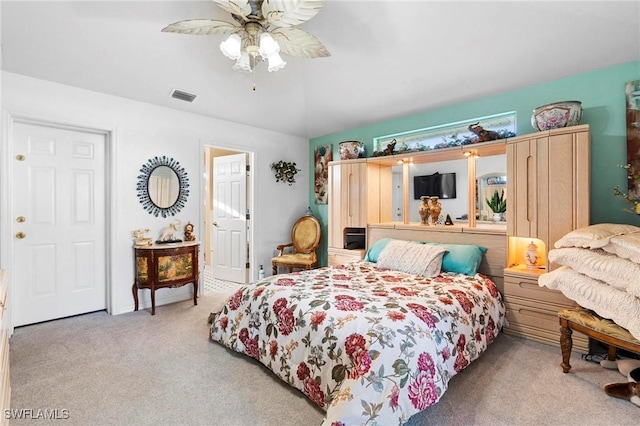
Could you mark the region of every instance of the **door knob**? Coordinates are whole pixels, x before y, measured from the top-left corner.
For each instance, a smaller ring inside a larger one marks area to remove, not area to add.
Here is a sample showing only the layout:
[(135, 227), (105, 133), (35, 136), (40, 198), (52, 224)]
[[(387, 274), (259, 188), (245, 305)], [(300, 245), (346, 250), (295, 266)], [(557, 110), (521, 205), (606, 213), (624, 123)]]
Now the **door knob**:
[(22, 223), (25, 222), (26, 218), (23, 216), (18, 216), (16, 219), (16, 220), (18, 223)]
[(26, 236), (26, 234), (24, 232), (20, 231), (16, 233), (16, 238), (21, 239), (25, 238)]
[(218, 225), (216, 221), (215, 220), (212, 224), (213, 226), (218, 227)]

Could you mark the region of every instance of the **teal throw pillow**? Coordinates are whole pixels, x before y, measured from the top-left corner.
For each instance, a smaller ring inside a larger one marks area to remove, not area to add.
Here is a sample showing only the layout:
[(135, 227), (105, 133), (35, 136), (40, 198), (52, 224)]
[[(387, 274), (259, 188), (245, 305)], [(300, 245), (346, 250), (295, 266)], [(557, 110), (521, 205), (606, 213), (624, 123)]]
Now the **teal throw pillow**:
[(390, 238), (382, 238), (372, 245), (367, 251), (365, 255), (364, 260), (370, 262), (377, 263), (379, 254), (386, 246), (392, 239)]
[(475, 275), (485, 253), (487, 249), (485, 247), (473, 245), (454, 244), (442, 243), (426, 243), (429, 244), (442, 245), (448, 249), (443, 258), (441, 270), (444, 272), (449, 272), (458, 273), (471, 276)]

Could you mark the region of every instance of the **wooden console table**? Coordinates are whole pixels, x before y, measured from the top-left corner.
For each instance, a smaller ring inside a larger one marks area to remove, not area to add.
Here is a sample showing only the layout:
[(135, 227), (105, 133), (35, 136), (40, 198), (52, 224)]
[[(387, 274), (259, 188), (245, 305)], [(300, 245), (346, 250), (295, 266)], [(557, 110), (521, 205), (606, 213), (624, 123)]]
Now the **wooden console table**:
[(139, 309), (138, 289), (150, 289), (152, 306), (151, 314), (155, 316), (155, 290), (161, 288), (171, 288), (180, 287), (193, 282), (193, 293), (194, 305), (197, 305), (197, 293), (199, 277), (198, 257), (199, 251), (199, 242), (184, 242), (168, 244), (156, 244), (149, 246), (134, 247), (135, 251), (135, 279), (132, 289), (135, 305), (135, 312)]

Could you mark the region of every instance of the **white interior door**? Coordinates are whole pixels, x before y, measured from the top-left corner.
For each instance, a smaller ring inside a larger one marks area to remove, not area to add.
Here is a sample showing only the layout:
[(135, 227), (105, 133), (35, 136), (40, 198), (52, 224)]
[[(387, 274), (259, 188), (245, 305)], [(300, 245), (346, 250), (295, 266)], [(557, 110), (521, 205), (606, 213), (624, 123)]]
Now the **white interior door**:
[(14, 162), (13, 167), (12, 214), (13, 262), (12, 281), (14, 326), (22, 325), (104, 309), (106, 304), (105, 164), (106, 139), (104, 135), (23, 123), (15, 123), (13, 132)]
[(215, 157), (213, 161), (213, 181), (212, 242), (211, 247), (212, 271), (215, 278), (246, 284), (247, 272), (246, 266), (248, 255), (246, 209), (246, 154), (240, 154)]

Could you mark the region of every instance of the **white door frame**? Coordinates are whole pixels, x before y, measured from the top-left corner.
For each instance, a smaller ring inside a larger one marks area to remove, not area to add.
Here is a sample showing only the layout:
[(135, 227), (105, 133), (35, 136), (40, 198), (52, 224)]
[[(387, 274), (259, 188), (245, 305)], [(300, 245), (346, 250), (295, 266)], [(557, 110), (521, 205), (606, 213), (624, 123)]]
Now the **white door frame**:
[(106, 198), (105, 203), (106, 208), (105, 215), (105, 250), (106, 292), (107, 312), (112, 313), (113, 300), (111, 262), (114, 257), (113, 230), (112, 218), (115, 217), (115, 201), (116, 186), (114, 181), (115, 175), (115, 131), (104, 126), (89, 125), (51, 120), (27, 114), (12, 113), (2, 109), (2, 147), (0, 147), (0, 233), (3, 237), (0, 241), (0, 268), (5, 269), (7, 274), (8, 292), (7, 315), (9, 324), (8, 329), (11, 336), (13, 332), (13, 298), (11, 273), (13, 269), (13, 246), (15, 240), (11, 234), (12, 224), (10, 214), (12, 210), (13, 190), (10, 179), (13, 175), (13, 163), (12, 159), (16, 154), (13, 149), (13, 128), (16, 123), (37, 125), (97, 134), (104, 136), (106, 144), (105, 157), (105, 183), (107, 187), (105, 191)]
[[(255, 159), (256, 155), (254, 151), (248, 147), (227, 145), (210, 140), (200, 140), (201, 150), (200, 175), (203, 179), (200, 184), (203, 189), (201, 193), (203, 197), (209, 197), (208, 192), (204, 190), (210, 177), (206, 168), (206, 150), (209, 148), (216, 148), (224, 150), (235, 151), (239, 153), (246, 153), (248, 156), (247, 164), (250, 168), (250, 172), (247, 181), (247, 190), (249, 193), (249, 204), (248, 208), (250, 217), (248, 233), (249, 245), (249, 261), (250, 265), (249, 272), (249, 282), (256, 281), (259, 267), (256, 265), (255, 234), (256, 212), (260, 210), (256, 208), (255, 183)], [(202, 224), (202, 241), (203, 253), (206, 251), (204, 242), (206, 238), (210, 238), (210, 233), (204, 223), (206, 217), (205, 206), (205, 202), (200, 202), (200, 216), (203, 220)], [(201, 282), (200, 294), (204, 294), (204, 286)], [(204, 269), (205, 262), (203, 260), (202, 264)]]

